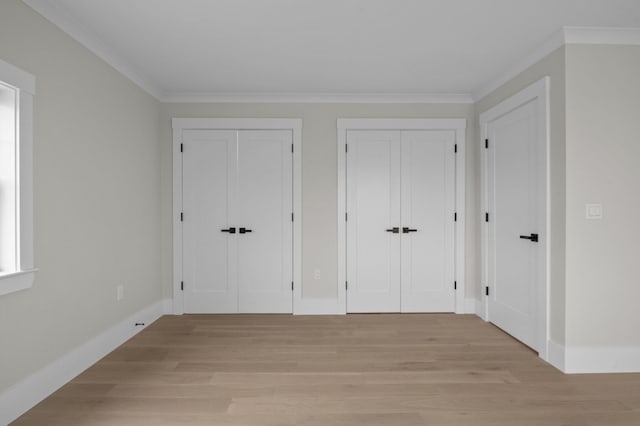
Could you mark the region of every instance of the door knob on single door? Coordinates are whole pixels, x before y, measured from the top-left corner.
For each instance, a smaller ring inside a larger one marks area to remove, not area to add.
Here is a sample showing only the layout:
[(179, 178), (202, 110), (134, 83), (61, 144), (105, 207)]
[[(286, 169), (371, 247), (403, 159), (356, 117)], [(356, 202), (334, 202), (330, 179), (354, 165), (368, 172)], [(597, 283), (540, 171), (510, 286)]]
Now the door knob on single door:
[(395, 234), (399, 233), (399, 227), (392, 227), (394, 228), (386, 229), (386, 232), (390, 232)]
[(412, 229), (408, 227), (403, 227), (402, 232), (405, 233), (416, 232), (419, 230), (415, 229)]
[(239, 229), (239, 233), (242, 234), (248, 233), (253, 232), (251, 231), (253, 230), (242, 227), (240, 227)]
[(538, 235), (533, 233), (528, 236), (524, 235), (520, 235), (520, 239), (527, 239), (533, 242), (539, 242)]
[(227, 229), (222, 229), (221, 232), (225, 232), (229, 233), (234, 234), (236, 233), (236, 229), (235, 227), (231, 227)]

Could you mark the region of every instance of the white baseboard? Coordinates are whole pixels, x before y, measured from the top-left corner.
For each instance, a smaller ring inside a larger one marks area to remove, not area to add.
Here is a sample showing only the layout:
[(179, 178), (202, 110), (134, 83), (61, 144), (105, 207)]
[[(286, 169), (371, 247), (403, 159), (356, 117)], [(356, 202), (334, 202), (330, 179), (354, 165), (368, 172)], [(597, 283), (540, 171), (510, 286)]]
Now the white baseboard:
[(549, 339), (548, 344), (547, 358), (546, 361), (559, 370), (565, 373), (565, 347)]
[(604, 347), (600, 348), (588, 347), (565, 347), (565, 367), (564, 372), (569, 374), (588, 373), (633, 373), (640, 372), (640, 347)]
[(640, 347), (567, 347), (549, 340), (548, 349), (548, 362), (560, 370), (567, 374), (613, 373), (636, 373), (640, 372)]
[(294, 304), (294, 315), (342, 315), (346, 314), (345, 309), (339, 306), (339, 302), (337, 298), (325, 299), (319, 299), (303, 298)]
[(480, 300), (475, 299), (475, 312), (477, 316), (486, 321), (487, 321), (487, 317), (485, 301), (483, 300), (484, 298)]
[[(168, 302), (164, 299), (129, 317), (38, 371), (0, 394), (0, 425), (9, 423), (14, 420), (106, 355), (156, 320), (165, 313), (169, 312), (166, 308)], [(134, 323), (146, 323), (143, 327), (136, 327)]]
[(165, 299), (162, 301), (163, 305), (163, 314), (167, 315), (171, 314), (174, 314), (174, 309), (173, 304), (174, 306), (173, 299), (168, 298), (170, 299)]
[(475, 314), (477, 313), (476, 306), (476, 299), (472, 298), (465, 298), (464, 303), (464, 312), (462, 313), (469, 314)]

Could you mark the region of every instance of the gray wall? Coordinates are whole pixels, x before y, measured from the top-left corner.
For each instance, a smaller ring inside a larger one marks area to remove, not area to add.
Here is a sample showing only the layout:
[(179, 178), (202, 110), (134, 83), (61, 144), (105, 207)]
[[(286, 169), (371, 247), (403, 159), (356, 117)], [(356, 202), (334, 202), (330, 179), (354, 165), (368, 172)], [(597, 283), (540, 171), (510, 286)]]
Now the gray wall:
[[(550, 209), (551, 213), (550, 228), (551, 259), (550, 268), (550, 339), (557, 343), (564, 344), (565, 340), (565, 48), (559, 48), (529, 68), (476, 103), (476, 114), (475, 123), (477, 135), (479, 132), (479, 115), (533, 83), (546, 76), (550, 76), (550, 174), (551, 196)], [(480, 176), (478, 172), (475, 179), (476, 193), (480, 192)], [(476, 164), (475, 171), (480, 172), (480, 155), (475, 158)], [(476, 226), (480, 226), (480, 219), (478, 215)], [(476, 245), (476, 252), (480, 253), (480, 246)], [(479, 138), (475, 143), (480, 144)]]
[[(566, 49), (567, 84), (566, 147), (566, 213), (567, 217), (566, 240), (567, 346), (582, 347), (617, 347), (640, 346), (640, 308), (640, 279), (638, 273), (640, 230), (638, 216), (640, 202), (640, 46), (619, 46), (569, 45)], [(585, 220), (585, 203), (603, 203), (603, 220)]]
[[(465, 104), (241, 104), (162, 104), (161, 120), (162, 151), (161, 156), (162, 184), (162, 265), (163, 289), (165, 297), (170, 297), (172, 282), (171, 234), (172, 172), (172, 142), (171, 117), (286, 117), (303, 119), (302, 146), (303, 237), (302, 250), (303, 264), (302, 268), (303, 294), (305, 298), (337, 298), (337, 134), (336, 119), (342, 118), (467, 118), (467, 217), (475, 216), (475, 150), (473, 142), (473, 105)], [(475, 225), (470, 223), (467, 228), (467, 297), (474, 297), (478, 284), (474, 281), (477, 275), (475, 243)], [(321, 280), (313, 280), (313, 272), (316, 268), (321, 271)]]
[[(38, 268), (34, 288), (0, 297), (0, 392), (127, 317), (161, 299), (160, 274), (160, 183), (158, 133), (159, 125), (159, 103), (109, 66), (18, 0), (2, 0), (0, 7), (0, 57), (34, 75), (38, 81), (34, 109), (34, 147), (35, 261)], [(124, 284), (125, 298), (119, 302), (115, 301), (117, 284)]]

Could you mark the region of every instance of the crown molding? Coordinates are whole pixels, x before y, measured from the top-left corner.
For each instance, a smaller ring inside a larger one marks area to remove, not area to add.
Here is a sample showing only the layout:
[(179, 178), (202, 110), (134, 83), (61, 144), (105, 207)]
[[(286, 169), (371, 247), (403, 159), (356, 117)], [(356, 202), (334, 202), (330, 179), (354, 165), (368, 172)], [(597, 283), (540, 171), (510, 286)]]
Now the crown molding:
[(511, 80), (524, 71), (551, 53), (565, 44), (564, 28), (555, 32), (548, 38), (537, 48), (522, 59), (510, 67), (499, 77), (482, 86), (472, 94), (475, 102), (479, 101), (492, 92)]
[(436, 104), (440, 103), (467, 104), (474, 103), (471, 94), (441, 94), (419, 93), (412, 94), (404, 93), (307, 93), (285, 92), (214, 92), (196, 93), (192, 92), (180, 93), (174, 93), (170, 92), (161, 98), (161, 102), (172, 103), (375, 103)]
[(640, 28), (620, 28), (598, 27), (563, 27), (564, 37), (565, 44), (587, 44), (624, 45), (640, 45)]
[(162, 102), (173, 103), (417, 103), (435, 104), (439, 103), (470, 104), (478, 101), (557, 49), (567, 44), (640, 45), (640, 28), (574, 27), (563, 27), (552, 35), (536, 49), (511, 67), (499, 77), (480, 87), (472, 93), (439, 94), (435, 93), (345, 93), (245, 92), (165, 92), (135, 69), (122, 57), (104, 45), (95, 34), (84, 26), (57, 3), (46, 0), (21, 0), (26, 4), (69, 35), (152, 96)]
[(533, 65), (557, 49), (568, 44), (587, 44), (596, 45), (600, 44), (611, 45), (640, 45), (640, 28), (616, 28), (594, 27), (563, 27), (554, 33), (536, 49), (528, 55), (508, 69), (504, 74), (473, 92), (473, 100), (477, 102)]
[(59, 28), (122, 74), (156, 99), (160, 99), (162, 91), (136, 70), (123, 58), (107, 47), (102, 43), (94, 33), (89, 30), (65, 10), (56, 2), (44, 0), (21, 0), (34, 10)]

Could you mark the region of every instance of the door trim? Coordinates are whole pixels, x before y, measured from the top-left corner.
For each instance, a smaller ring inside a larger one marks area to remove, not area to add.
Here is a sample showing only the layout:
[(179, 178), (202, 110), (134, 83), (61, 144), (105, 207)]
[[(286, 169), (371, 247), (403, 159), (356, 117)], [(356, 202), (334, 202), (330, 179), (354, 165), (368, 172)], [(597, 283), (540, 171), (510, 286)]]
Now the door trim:
[[(549, 324), (549, 307), (550, 257), (550, 198), (549, 143), (550, 139), (549, 118), (549, 94), (550, 78), (546, 76), (488, 110), (480, 114), (479, 119), (481, 134), (480, 142), (481, 156), (481, 212), (482, 216), (481, 239), (481, 279), (483, 284), (482, 289), (489, 285), (488, 280), (488, 224), (484, 219), (484, 215), (488, 208), (488, 159), (484, 143), (487, 136), (489, 123), (497, 119), (527, 103), (538, 100), (538, 110), (539, 157), (544, 160), (539, 162), (540, 166), (538, 178), (540, 183), (539, 188), (544, 188), (545, 194), (538, 200), (545, 205), (539, 207), (545, 213), (540, 215), (539, 222), (539, 228), (544, 234), (540, 246), (541, 252), (540, 276), (544, 278), (538, 283), (537, 296), (537, 306), (538, 352), (541, 359), (548, 360)], [(489, 320), (488, 305), (488, 298), (483, 290), (482, 311), (478, 313), (485, 321)]]
[(182, 207), (182, 172), (181, 135), (184, 130), (288, 130), (292, 131), (293, 143), (293, 212), (294, 217), (293, 226), (293, 278), (294, 282), (293, 297), (293, 312), (298, 313), (302, 298), (302, 275), (301, 271), (302, 261), (302, 212), (301, 145), (302, 119), (290, 118), (283, 119), (257, 118), (172, 118), (173, 140), (173, 216), (172, 220), (173, 230), (173, 314), (184, 314), (183, 294), (181, 287), (183, 272), (183, 252), (182, 247), (183, 237), (181, 217)]
[(465, 213), (465, 178), (466, 168), (465, 163), (466, 119), (337, 119), (337, 217), (338, 259), (338, 280), (337, 284), (338, 304), (341, 313), (347, 313), (346, 298), (346, 164), (346, 151), (347, 131), (352, 130), (450, 130), (455, 132), (455, 143), (457, 147), (456, 161), (455, 206), (457, 217), (455, 232), (455, 280), (457, 284), (455, 299), (455, 313), (465, 313)]

